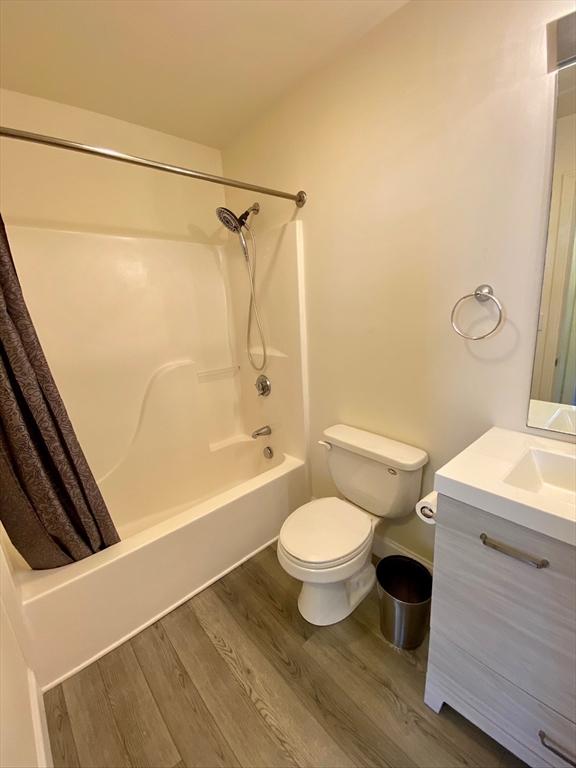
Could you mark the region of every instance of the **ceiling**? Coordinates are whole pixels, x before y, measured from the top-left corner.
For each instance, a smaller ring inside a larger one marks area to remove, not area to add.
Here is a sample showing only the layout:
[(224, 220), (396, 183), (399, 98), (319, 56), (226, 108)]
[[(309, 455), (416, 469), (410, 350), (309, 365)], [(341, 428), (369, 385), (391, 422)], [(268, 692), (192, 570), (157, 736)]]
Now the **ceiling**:
[(399, 0), (0, 0), (0, 83), (3, 87), (98, 112), (216, 147), (222, 147), (304, 75), (330, 59), (408, 1)]

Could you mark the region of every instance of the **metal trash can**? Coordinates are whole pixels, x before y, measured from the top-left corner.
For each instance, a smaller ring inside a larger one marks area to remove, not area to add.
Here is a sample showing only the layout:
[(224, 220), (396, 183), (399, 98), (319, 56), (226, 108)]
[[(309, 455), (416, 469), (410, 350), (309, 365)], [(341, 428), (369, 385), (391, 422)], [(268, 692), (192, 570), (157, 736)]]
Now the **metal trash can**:
[(423, 642), (429, 622), (432, 588), (432, 576), (426, 567), (412, 558), (399, 555), (385, 557), (380, 560), (376, 568), (377, 585), (380, 611), (380, 629), (385, 638), (399, 648), (408, 649), (415, 649)]

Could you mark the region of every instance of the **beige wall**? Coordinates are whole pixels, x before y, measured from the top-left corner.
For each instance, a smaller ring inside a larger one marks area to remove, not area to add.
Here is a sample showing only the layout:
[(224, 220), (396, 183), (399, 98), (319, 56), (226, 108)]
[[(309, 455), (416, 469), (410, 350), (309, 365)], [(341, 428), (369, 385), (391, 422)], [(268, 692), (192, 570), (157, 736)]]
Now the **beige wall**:
[(27, 768), (51, 765), (45, 718), (40, 702), (40, 694), (32, 668), (27, 631), (22, 613), (19, 593), (13, 579), (11, 567), (0, 545), (0, 768)]
[(28, 668), (6, 612), (3, 603), (0, 599), (0, 631), (2, 639), (0, 647), (0, 727), (3, 735), (0, 739), (0, 767), (5, 768), (29, 768), (38, 764), (38, 758), (35, 746), (35, 735), (28, 684)]
[[(222, 187), (84, 155), (2, 138), (0, 142), (1, 163), (0, 186), (0, 205), (5, 221), (12, 224), (50, 227), (112, 234), (183, 238), (199, 242), (210, 242), (220, 230), (213, 209), (225, 199)], [(6, 90), (0, 90), (0, 118), (3, 125), (113, 149), (165, 162), (221, 175), (221, 156), (218, 150), (159, 132), (92, 112)]]
[[(302, 83), (223, 152), (225, 174), (293, 191), (305, 188), (310, 201), (300, 213), (286, 202), (264, 197), (258, 224), (263, 229), (296, 215), (303, 219), (306, 248), (311, 390), (311, 451), (314, 493), (318, 495), (333, 493), (322, 450), (315, 443), (325, 426), (342, 421), (428, 449), (431, 460), (425, 476), (424, 491), (432, 486), (434, 470), (493, 424), (523, 430), (526, 417), (545, 235), (554, 99), (553, 77), (546, 72), (546, 22), (573, 10), (571, 0), (465, 2), (414, 1), (388, 19), (345, 56)], [(502, 332), (485, 342), (467, 343), (451, 331), (449, 317), (454, 301), (483, 282), (490, 282), (506, 308), (507, 321)], [(382, 532), (429, 557), (434, 532), (411, 517)], [(254, 196), (228, 189), (228, 205), (241, 210)]]

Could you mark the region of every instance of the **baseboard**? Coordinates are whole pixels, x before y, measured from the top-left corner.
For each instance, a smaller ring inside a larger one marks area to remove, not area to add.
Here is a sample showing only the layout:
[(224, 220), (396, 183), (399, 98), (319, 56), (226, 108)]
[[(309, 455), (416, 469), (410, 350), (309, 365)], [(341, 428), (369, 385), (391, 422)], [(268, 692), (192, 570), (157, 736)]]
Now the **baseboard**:
[(431, 571), (433, 571), (433, 563), (401, 545), (389, 539), (375, 536), (373, 546), (373, 552), (377, 557), (381, 558), (392, 555), (401, 555), (409, 557), (419, 562)]

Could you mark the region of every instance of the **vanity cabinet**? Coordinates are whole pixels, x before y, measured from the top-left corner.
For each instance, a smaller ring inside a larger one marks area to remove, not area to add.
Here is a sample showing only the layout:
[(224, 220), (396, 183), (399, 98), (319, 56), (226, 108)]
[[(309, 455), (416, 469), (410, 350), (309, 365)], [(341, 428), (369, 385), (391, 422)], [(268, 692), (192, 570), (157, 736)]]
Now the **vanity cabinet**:
[(425, 698), (427, 704), (437, 712), (445, 702), (458, 711), (532, 766), (576, 766), (576, 550), (573, 546), (446, 496), (439, 495), (437, 516), (429, 659)]

